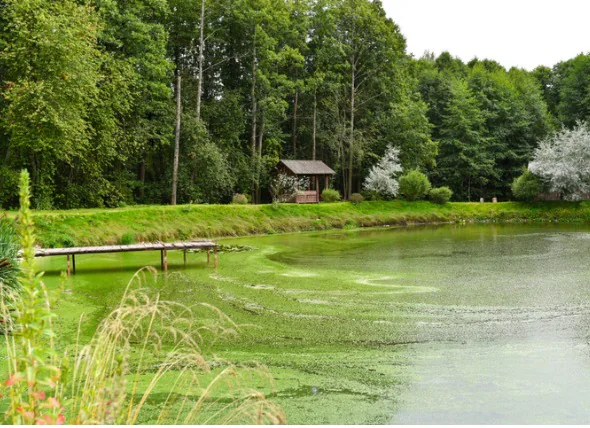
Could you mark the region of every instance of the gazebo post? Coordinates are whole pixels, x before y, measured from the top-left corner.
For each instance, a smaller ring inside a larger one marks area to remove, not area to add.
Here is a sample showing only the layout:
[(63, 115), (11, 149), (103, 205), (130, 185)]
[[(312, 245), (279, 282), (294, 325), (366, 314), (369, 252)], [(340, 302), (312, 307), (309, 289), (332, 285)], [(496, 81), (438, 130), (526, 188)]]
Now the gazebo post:
[(323, 176), (325, 177), (325, 189), (328, 189), (329, 187), (329, 176), (327, 175)]
[(319, 183), (319, 178), (316, 174), (315, 178), (315, 182), (316, 196), (316, 202), (319, 203), (320, 201)]

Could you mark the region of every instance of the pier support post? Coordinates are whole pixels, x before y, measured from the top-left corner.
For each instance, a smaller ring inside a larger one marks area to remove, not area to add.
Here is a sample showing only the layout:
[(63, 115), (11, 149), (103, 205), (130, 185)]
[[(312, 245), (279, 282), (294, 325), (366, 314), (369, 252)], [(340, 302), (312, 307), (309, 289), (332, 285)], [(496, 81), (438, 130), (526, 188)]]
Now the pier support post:
[(186, 268), (187, 260), (187, 251), (185, 250), (183, 250), (183, 253), (184, 265)]
[(163, 269), (165, 272), (169, 269), (168, 268), (167, 251), (168, 250), (162, 250), (163, 262)]
[(209, 266), (210, 262), (210, 250), (208, 247), (207, 252), (207, 263)]
[(72, 269), (73, 267), (72, 271), (75, 276), (76, 273), (76, 263), (75, 254), (72, 254)]
[(217, 246), (215, 246), (214, 251), (214, 268), (217, 269), (218, 267), (218, 257)]
[(69, 277), (71, 274), (71, 267), (70, 254), (67, 254), (67, 276)]

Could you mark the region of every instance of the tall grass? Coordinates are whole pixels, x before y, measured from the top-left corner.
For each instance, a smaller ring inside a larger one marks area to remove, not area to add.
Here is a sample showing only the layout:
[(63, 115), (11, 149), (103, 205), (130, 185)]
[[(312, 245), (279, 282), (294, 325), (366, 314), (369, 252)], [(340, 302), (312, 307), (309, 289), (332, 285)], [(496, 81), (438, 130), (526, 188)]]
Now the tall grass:
[(18, 238), (14, 221), (5, 214), (0, 216), (0, 289), (8, 288), (13, 289), (18, 288), (19, 284), (18, 280), (19, 268), (17, 260), (19, 245)]
[[(208, 341), (236, 334), (240, 328), (214, 307), (204, 304), (191, 307), (165, 300), (146, 286), (155, 273), (150, 267), (142, 270), (131, 279), (118, 307), (103, 320), (88, 344), (81, 344), (79, 338), (59, 356), (54, 341), (56, 334), (52, 325), (54, 314), (49, 296), (35, 265), (33, 244), (35, 239), (29, 205), (29, 178), (25, 171), (21, 175), (21, 209), (19, 215), (19, 229), (23, 250), (22, 293), (7, 293), (0, 303), (2, 314), (9, 320), (11, 306), (16, 309), (12, 315), (11, 334), (5, 334), (8, 368), (5, 392), (6, 422), (13, 424), (134, 424), (143, 422), (184, 424), (213, 423), (247, 424), (256, 423), (283, 423), (286, 419), (283, 410), (249, 385), (272, 387), (272, 378), (263, 367), (237, 367), (217, 359), (207, 359), (201, 348)], [(158, 409), (153, 415), (147, 407), (157, 402)]]

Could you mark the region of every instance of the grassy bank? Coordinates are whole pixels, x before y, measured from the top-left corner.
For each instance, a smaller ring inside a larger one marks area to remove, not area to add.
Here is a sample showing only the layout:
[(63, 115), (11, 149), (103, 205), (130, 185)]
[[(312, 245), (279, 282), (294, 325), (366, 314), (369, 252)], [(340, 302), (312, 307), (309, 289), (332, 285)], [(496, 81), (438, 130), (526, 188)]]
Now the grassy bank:
[(280, 206), (264, 205), (197, 205), (171, 206), (141, 206), (116, 209), (100, 209), (57, 211), (41, 211), (35, 213), (39, 245), (46, 247), (113, 244), (160, 240), (165, 241), (305, 231), (390, 225), (404, 225), (420, 223), (507, 221), (534, 221), (585, 222), (590, 221), (590, 202), (493, 203), (450, 203), (442, 206), (426, 202), (389, 201), (385, 202), (366, 202), (356, 205), (345, 202), (332, 204), (304, 205), (285, 204)]

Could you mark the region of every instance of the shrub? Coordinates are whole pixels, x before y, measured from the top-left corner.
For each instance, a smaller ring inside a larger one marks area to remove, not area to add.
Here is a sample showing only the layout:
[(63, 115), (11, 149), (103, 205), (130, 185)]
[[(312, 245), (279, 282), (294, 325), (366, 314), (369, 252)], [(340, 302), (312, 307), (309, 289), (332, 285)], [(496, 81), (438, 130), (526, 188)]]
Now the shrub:
[(291, 176), (281, 173), (272, 182), (269, 189), (274, 203), (280, 203), (289, 202), (294, 199), (300, 190), (307, 188), (308, 183), (308, 179), (304, 178), (299, 179), (298, 177)]
[(535, 199), (543, 190), (543, 186), (539, 178), (529, 170), (527, 168), (523, 173), (523, 174), (514, 180), (511, 187), (514, 197), (519, 200), (527, 201), (531, 201)]
[(415, 169), (402, 176), (399, 181), (399, 193), (403, 195), (406, 200), (411, 201), (421, 199), (431, 190), (431, 184), (426, 175)]
[(231, 204), (245, 205), (248, 204), (248, 199), (246, 196), (246, 195), (238, 193), (233, 196)]
[(121, 237), (119, 241), (121, 245), (129, 245), (135, 243), (135, 234), (131, 232), (125, 232)]
[(359, 193), (352, 193), (350, 197), (350, 202), (354, 204), (359, 204), (363, 202), (364, 201), (364, 197)]
[(340, 193), (336, 190), (327, 188), (322, 191), (321, 198), (322, 196), (322, 201), (330, 203), (331, 202), (336, 202), (340, 201), (341, 197)]
[(434, 188), (430, 190), (429, 195), (431, 201), (438, 204), (444, 204), (448, 202), (451, 198), (453, 193), (449, 187), (443, 186), (445, 187)]

